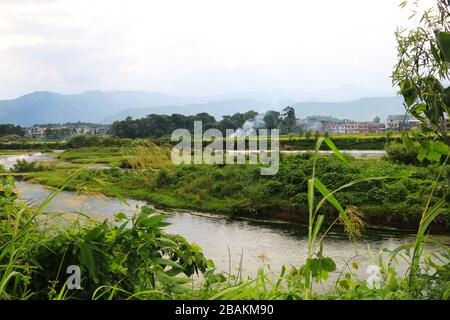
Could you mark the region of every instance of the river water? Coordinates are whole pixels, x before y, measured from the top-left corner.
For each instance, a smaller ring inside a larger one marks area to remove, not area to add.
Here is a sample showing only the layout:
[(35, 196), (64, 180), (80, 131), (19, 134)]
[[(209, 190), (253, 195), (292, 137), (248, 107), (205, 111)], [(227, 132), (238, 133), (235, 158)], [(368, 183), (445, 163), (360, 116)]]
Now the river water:
[(35, 152), (37, 153), (22, 154), (16, 155), (0, 155), (0, 165), (4, 167), (4, 169), (9, 170), (11, 170), (18, 160), (25, 160), (28, 162), (40, 162), (51, 159), (52, 155), (39, 152)]
[[(232, 219), (195, 212), (171, 210), (167, 212), (167, 219), (170, 225), (166, 228), (166, 232), (179, 234), (201, 246), (206, 256), (214, 261), (218, 269), (222, 271), (236, 273), (241, 264), (244, 275), (254, 276), (261, 265), (277, 274), (283, 264), (297, 266), (304, 262), (306, 254), (306, 246), (307, 232), (306, 227), (300, 225), (269, 222), (253, 221), (242, 219)], [(414, 235), (408, 232), (379, 231), (366, 231), (364, 237), (356, 243), (348, 240), (346, 236), (340, 231), (332, 231), (324, 242), (324, 254), (335, 259), (339, 270), (344, 270), (349, 263), (353, 261), (360, 263), (361, 268), (355, 271), (361, 279), (367, 277), (366, 270), (381, 249), (386, 248), (392, 249), (413, 241)], [(128, 215), (139, 213), (139, 207), (147, 203), (128, 199), (128, 206), (114, 198), (96, 195), (77, 194), (73, 192), (64, 191), (51, 201), (45, 209), (49, 212), (67, 213), (82, 212), (97, 220), (112, 219), (115, 213), (123, 212)], [(52, 191), (42, 185), (19, 181), (16, 184), (21, 200), (31, 205), (39, 205)], [(450, 237), (444, 236), (438, 236), (441, 241), (450, 242)], [(406, 271), (405, 267), (400, 266), (400, 271)], [(73, 219), (78, 215), (72, 214)]]

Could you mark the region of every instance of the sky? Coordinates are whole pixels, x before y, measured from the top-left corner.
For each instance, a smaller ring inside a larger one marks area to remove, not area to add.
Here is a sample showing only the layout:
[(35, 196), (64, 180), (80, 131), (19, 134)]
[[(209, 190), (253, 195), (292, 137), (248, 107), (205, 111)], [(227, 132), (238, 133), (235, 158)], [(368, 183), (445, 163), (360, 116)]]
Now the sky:
[(89, 90), (148, 90), (180, 95), (204, 96), (239, 91), (262, 91), (280, 89), (315, 91), (347, 85), (356, 85), (377, 91), (394, 93), (389, 78), (396, 56), (394, 32), (398, 26), (405, 25), (410, 12), (399, 8), (398, 0), (323, 0), (319, 1), (289, 0), (77, 0), (0, 0), (0, 99), (10, 99), (33, 91), (44, 90), (65, 93), (77, 93)]

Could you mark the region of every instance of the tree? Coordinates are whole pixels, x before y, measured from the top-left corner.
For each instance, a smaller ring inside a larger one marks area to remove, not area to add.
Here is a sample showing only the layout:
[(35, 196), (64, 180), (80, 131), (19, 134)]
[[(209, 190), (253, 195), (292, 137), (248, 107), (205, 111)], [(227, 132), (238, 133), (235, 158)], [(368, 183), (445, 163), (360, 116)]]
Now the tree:
[(70, 135), (70, 130), (66, 128), (56, 128), (54, 129), (50, 128), (46, 128), (44, 132), (44, 136), (49, 140), (54, 140), (59, 141), (69, 137)]
[[(415, 0), (412, 4), (414, 6), (412, 18), (418, 18), (418, 26), (398, 30), (396, 34), (398, 57), (398, 62), (395, 66), (392, 76), (394, 85), (399, 86), (399, 92), (403, 97), (406, 111), (421, 122), (421, 126), (412, 132), (404, 134), (405, 145), (409, 148), (413, 147), (410, 137), (418, 141), (420, 145), (419, 160), (428, 159), (432, 161), (438, 161), (442, 155), (448, 155), (450, 142), (446, 127), (450, 114), (450, 87), (445, 87), (450, 79), (450, 4), (448, 0), (436, 0), (435, 7), (426, 10), (419, 16), (418, 5)], [(407, 0), (402, 3), (402, 8), (407, 6), (411, 3)]]
[(296, 125), (296, 121), (295, 110), (293, 107), (287, 106), (289, 107), (284, 108), (281, 114), (281, 134), (285, 134), (289, 133), (293, 131)]
[(380, 123), (381, 119), (380, 121), (380, 117), (376, 116), (373, 120), (374, 123)]
[(258, 114), (258, 113), (252, 110), (245, 113), (236, 113), (231, 116), (223, 116), (223, 120), (219, 122), (218, 126), (220, 130), (224, 131), (227, 129), (236, 129), (241, 128), (246, 121), (255, 118)]
[(25, 131), (22, 127), (11, 124), (0, 124), (0, 136), (7, 135), (13, 135), (24, 136), (25, 132)]
[[(419, 16), (418, 0), (413, 2), (412, 18), (418, 18), (418, 25), (414, 27), (400, 30), (396, 33), (398, 57), (398, 62), (395, 67), (392, 75), (393, 83), (399, 87), (399, 92), (403, 97), (406, 111), (421, 122), (421, 126), (411, 132), (411, 136), (421, 145), (417, 157), (420, 162), (426, 159), (437, 162), (444, 156), (444, 160), (436, 180), (442, 179), (444, 170), (449, 158), (449, 152), (450, 138), (447, 133), (446, 127), (450, 114), (450, 86), (446, 87), (450, 78), (450, 0), (435, 0), (435, 7), (426, 10)], [(448, 191), (440, 195), (435, 193), (435, 183), (427, 197), (427, 204), (423, 210), (411, 256), (411, 264), (409, 268), (409, 286), (414, 289), (416, 281), (416, 276), (419, 272), (419, 264), (425, 248), (426, 234), (430, 225), (440, 213), (448, 212)], [(411, 140), (409, 132), (404, 132), (403, 137), (404, 144), (408, 151), (414, 149), (414, 145)], [(432, 199), (435, 195), (441, 199), (432, 205)], [(405, 0), (400, 6), (405, 7), (409, 4), (409, 0)], [(447, 180), (450, 179), (450, 174), (447, 172)]]
[(271, 110), (266, 112), (263, 118), (265, 125), (267, 129), (278, 129), (280, 126), (281, 121), (280, 117), (280, 113), (276, 111)]
[(310, 130), (306, 130), (305, 133), (305, 138), (307, 142), (312, 136), (312, 131)]

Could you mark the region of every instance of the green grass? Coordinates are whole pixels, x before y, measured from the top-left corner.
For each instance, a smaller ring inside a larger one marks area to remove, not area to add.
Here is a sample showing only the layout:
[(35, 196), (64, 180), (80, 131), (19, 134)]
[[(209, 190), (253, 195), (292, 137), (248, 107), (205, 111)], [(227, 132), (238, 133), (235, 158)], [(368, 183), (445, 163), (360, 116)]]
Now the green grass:
[[(255, 278), (242, 277), (239, 270), (234, 274), (220, 273), (215, 270), (213, 262), (204, 257), (199, 247), (188, 243), (183, 237), (164, 234), (160, 229), (165, 226), (164, 217), (150, 209), (144, 208), (141, 213), (130, 220), (121, 215), (116, 216), (116, 223), (99, 222), (83, 219), (64, 227), (57, 223), (41, 224), (52, 220), (54, 216), (44, 213), (46, 204), (64, 187), (76, 188), (80, 182), (86, 187), (100, 190), (113, 195), (117, 190), (117, 181), (126, 182), (120, 187), (137, 196), (155, 195), (155, 200), (178, 206), (174, 199), (185, 200), (194, 195), (206, 196), (196, 188), (190, 195), (182, 197), (178, 194), (160, 190), (147, 193), (137, 185), (146, 182), (147, 188), (155, 190), (151, 178), (163, 185), (170, 186), (171, 176), (158, 172), (140, 181), (130, 173), (113, 170), (92, 171), (81, 169), (35, 173), (48, 183), (61, 185), (38, 209), (31, 209), (15, 201), (11, 180), (1, 180), (1, 189), (7, 191), (0, 194), (0, 299), (207, 299), (211, 300), (224, 299), (267, 299), (448, 299), (450, 295), (450, 249), (443, 244), (426, 256), (421, 248), (412, 255), (413, 244), (388, 251), (378, 257), (377, 264), (385, 281), (375, 287), (368, 285), (364, 279), (359, 279), (352, 271), (360, 267), (356, 263), (343, 270), (336, 270), (332, 257), (325, 257), (321, 242), (326, 233), (320, 231), (323, 218), (317, 219), (325, 213), (309, 187), (308, 205), (312, 212), (321, 214), (310, 219), (310, 248), (306, 263), (300, 266), (284, 266), (279, 274), (269, 273), (261, 268)], [(236, 171), (247, 179), (254, 173), (254, 168), (244, 167), (232, 170), (225, 167), (219, 168), (201, 166), (194, 169), (194, 177), (189, 170), (185, 174), (191, 178), (220, 174), (219, 169)], [(64, 284), (66, 267), (73, 264), (79, 265), (81, 269), (83, 290), (67, 290)], [(328, 272), (341, 272), (331, 290), (319, 292), (314, 288), (327, 281)], [(397, 272), (396, 258), (403, 259), (414, 267), (414, 271), (402, 277)], [(321, 183), (315, 182), (318, 191), (337, 208), (336, 199), (331, 198), (332, 191), (325, 190)], [(311, 181), (315, 181), (324, 165), (330, 165), (329, 159), (324, 162), (317, 159)], [(421, 247), (427, 239), (423, 236), (429, 224), (421, 223), (416, 241)], [(188, 278), (197, 272), (202, 274), (202, 280), (193, 287)], [(398, 171), (398, 167), (383, 163), (387, 170)], [(207, 176), (206, 180), (189, 181), (204, 185), (211, 178)], [(202, 198), (192, 197), (192, 203)], [(352, 219), (349, 212), (345, 211), (348, 219)], [(105, 184), (105, 177), (112, 180)], [(216, 179), (230, 178), (226, 175)], [(437, 187), (439, 179), (435, 177)]]
[[(124, 259), (123, 253), (133, 251), (128, 245), (138, 248), (155, 242), (153, 229), (150, 233), (134, 233), (117, 225), (92, 221), (71, 224), (66, 228), (53, 224), (42, 233), (37, 217), (42, 214), (43, 207), (36, 212), (15, 202), (12, 194), (5, 200), (5, 193), (0, 194), (0, 236), (0, 245), (0, 298), (10, 299), (275, 299), (447, 299), (450, 294), (448, 286), (450, 279), (449, 260), (450, 252), (447, 246), (440, 244), (440, 249), (424, 257), (425, 233), (439, 225), (448, 224), (448, 212), (436, 212), (432, 206), (441, 206), (448, 187), (443, 179), (448, 173), (448, 166), (430, 165), (421, 167), (392, 163), (378, 158), (362, 161), (341, 157), (313, 157), (306, 155), (282, 157), (279, 174), (271, 177), (260, 176), (258, 166), (164, 166), (162, 170), (154, 167), (155, 163), (167, 161), (165, 153), (134, 152), (127, 148), (91, 148), (69, 150), (60, 154), (51, 171), (32, 172), (30, 179), (60, 189), (94, 191), (113, 196), (119, 195), (153, 202), (162, 206), (250, 216), (257, 212), (261, 218), (279, 218), (279, 211), (292, 215), (309, 224), (309, 253), (305, 264), (301, 266), (285, 266), (280, 274), (268, 273), (261, 269), (255, 278), (244, 278), (239, 274), (216, 273), (212, 263), (203, 258), (200, 247), (188, 244), (183, 238), (164, 235), (179, 245), (176, 253), (181, 264), (188, 255), (194, 255), (204, 279), (194, 287), (184, 285), (178, 277), (174, 278), (166, 264), (176, 265), (179, 273), (192, 274), (189, 261), (183, 266), (162, 260), (157, 247), (147, 251), (158, 256), (145, 255), (140, 261)], [(387, 282), (373, 289), (351, 272), (359, 266), (354, 264), (347, 270), (335, 270), (334, 257), (327, 257), (322, 250), (322, 241), (329, 226), (337, 222), (339, 216), (350, 223), (345, 228), (353, 237), (357, 236), (361, 217), (368, 226), (379, 224), (388, 226), (419, 227), (416, 243), (380, 255), (377, 263)], [(68, 263), (82, 265), (84, 290), (80, 292), (68, 292), (63, 285), (62, 271)], [(146, 158), (140, 162), (139, 173), (114, 169), (88, 169), (84, 166), (101, 163), (115, 166), (131, 155)], [(319, 293), (315, 289), (318, 283), (326, 281), (329, 272), (343, 272), (331, 290)], [(396, 258), (408, 261), (413, 268), (405, 278), (396, 274)], [(142, 218), (146, 227), (160, 218), (148, 211)], [(142, 273), (151, 264), (156, 282), (150, 281), (148, 271)], [(423, 210), (422, 199), (430, 204), (430, 214)], [(317, 196), (323, 196), (323, 203), (311, 193), (313, 184)], [(347, 187), (345, 192), (332, 192), (343, 185)], [(370, 177), (397, 177), (371, 181)], [(124, 226), (130, 226), (130, 221), (122, 221)], [(435, 186), (430, 194), (430, 185)]]
[[(305, 223), (307, 216), (307, 199), (305, 186), (311, 169), (310, 155), (282, 157), (280, 171), (275, 177), (263, 177), (259, 175), (259, 167), (250, 165), (229, 166), (171, 166), (162, 170), (148, 170), (137, 173), (115, 170), (102, 170), (82, 169), (66, 186), (71, 190), (86, 190), (103, 193), (113, 196), (119, 194), (136, 199), (149, 201), (160, 206), (195, 210), (250, 217), (256, 216), (265, 219), (277, 219)], [(438, 172), (439, 166), (435, 165), (419, 167), (408, 165), (391, 163), (383, 159), (351, 160), (351, 165), (347, 165), (332, 157), (323, 157), (318, 160), (318, 176), (328, 188), (334, 188), (353, 179), (409, 173), (410, 177), (363, 183), (338, 193), (336, 197), (345, 206), (357, 206), (364, 214), (364, 219), (370, 226), (380, 226), (406, 228), (415, 227), (419, 223), (423, 206), (429, 188)], [(30, 177), (43, 184), (56, 187), (62, 184), (67, 174), (93, 163), (102, 163), (113, 166), (132, 153), (132, 149), (122, 148), (83, 148), (63, 152), (54, 166), (54, 171), (32, 173)], [(449, 230), (448, 215), (438, 218), (432, 229)], [(337, 212), (332, 206), (325, 205), (323, 209), (327, 214), (327, 223), (331, 223)], [(448, 191), (448, 187), (441, 178), (438, 187), (438, 196)], [(444, 172), (448, 172), (447, 165)]]
[(100, 148), (96, 147), (90, 147), (92, 148), (74, 149), (69, 149), (64, 152), (58, 155), (58, 159), (75, 164), (102, 164), (110, 166), (120, 166), (122, 160), (127, 156), (127, 152), (130, 152), (130, 150), (118, 147), (104, 147)]

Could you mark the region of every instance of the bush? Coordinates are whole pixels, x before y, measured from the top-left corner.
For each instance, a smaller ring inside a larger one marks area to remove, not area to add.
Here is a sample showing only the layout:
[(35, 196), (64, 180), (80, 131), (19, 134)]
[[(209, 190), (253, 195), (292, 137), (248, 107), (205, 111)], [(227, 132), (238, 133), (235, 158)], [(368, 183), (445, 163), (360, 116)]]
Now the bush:
[(71, 148), (94, 147), (103, 147), (124, 146), (132, 144), (131, 140), (127, 139), (119, 139), (110, 137), (88, 136), (77, 136), (70, 139), (67, 143), (67, 147)]
[(155, 181), (156, 187), (159, 188), (166, 187), (170, 185), (174, 182), (176, 181), (176, 180), (175, 176), (171, 173), (164, 169), (163, 169), (159, 171)]
[(63, 142), (29, 142), (23, 141), (25, 142), (6, 142), (4, 143), (0, 142), (0, 150), (8, 150), (31, 149), (35, 150), (36, 149), (46, 149), (51, 150), (64, 149), (67, 147), (67, 143)]
[(385, 202), (390, 203), (388, 202), (395, 203), (403, 202), (405, 201), (408, 194), (408, 190), (404, 187), (404, 185), (397, 183), (398, 184), (388, 185), (390, 184), (385, 184), (385, 193), (386, 195)]
[(409, 151), (406, 148), (403, 144), (396, 143), (392, 143), (388, 145), (387, 145), (385, 149), (385, 150), (387, 154), (387, 159), (392, 162), (397, 163), (410, 164), (417, 165), (421, 164), (417, 158), (418, 154), (418, 150), (417, 148), (413, 150)]
[(21, 173), (26, 172), (30, 172), (49, 171), (54, 170), (54, 168), (52, 165), (39, 163), (34, 161), (32, 162), (28, 162), (25, 160), (17, 160), (17, 161), (13, 166), (12, 171), (15, 172)]
[(72, 290), (64, 294), (64, 299), (127, 298), (136, 293), (144, 293), (138, 298), (159, 299), (190, 292), (191, 288), (183, 284), (190, 282), (189, 276), (200, 273), (205, 275), (214, 266), (212, 261), (206, 259), (198, 246), (189, 244), (182, 236), (165, 234), (161, 229), (167, 225), (164, 221), (165, 216), (143, 206), (141, 212), (132, 218), (128, 218), (123, 214), (116, 215), (116, 223), (87, 221), (83, 223), (73, 223), (67, 227), (60, 227), (53, 223), (43, 228), (34, 211), (16, 202), (10, 187), (0, 182), (0, 187), (6, 187), (6, 193), (0, 193), (0, 278), (3, 282), (0, 291), (0, 299), (52, 299), (63, 290), (67, 277), (65, 270), (72, 264), (80, 267), (82, 290)]

